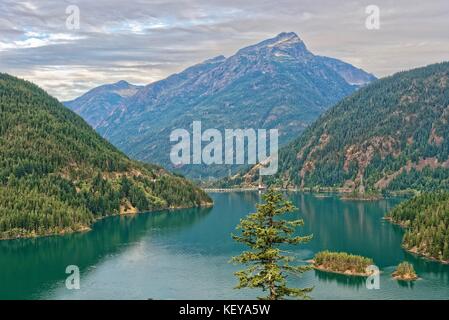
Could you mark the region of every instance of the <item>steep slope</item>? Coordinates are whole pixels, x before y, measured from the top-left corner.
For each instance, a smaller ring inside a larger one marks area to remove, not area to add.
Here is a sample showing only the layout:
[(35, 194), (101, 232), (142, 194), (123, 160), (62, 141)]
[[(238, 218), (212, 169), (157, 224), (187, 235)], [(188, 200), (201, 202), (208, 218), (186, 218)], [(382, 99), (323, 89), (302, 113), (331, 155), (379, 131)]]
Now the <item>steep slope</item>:
[[(169, 159), (170, 149), (169, 135), (171, 131), (178, 128), (190, 129), (193, 121), (202, 121), (203, 128), (232, 129), (242, 128), (269, 129), (278, 128), (280, 132), (280, 140), (282, 144), (295, 137), (324, 111), (339, 100), (352, 93), (360, 86), (372, 81), (374, 77), (348, 64), (332, 59), (316, 56), (309, 51), (302, 40), (295, 33), (282, 33), (276, 37), (240, 50), (234, 55), (228, 58), (221, 56), (192, 67), (180, 73), (142, 88), (132, 97), (120, 104), (110, 117), (105, 117), (104, 121), (97, 127), (98, 132), (115, 145), (129, 155), (143, 161), (153, 160), (165, 166), (172, 166)], [(211, 166), (207, 167), (188, 165), (177, 169), (194, 177), (209, 175), (222, 175), (228, 173), (227, 166)]]
[(106, 118), (111, 115), (114, 110), (125, 100), (135, 94), (141, 87), (130, 84), (123, 80), (116, 83), (108, 85), (104, 85), (93, 89), (75, 100), (64, 102), (66, 106), (82, 116), (94, 129)]
[[(341, 187), (362, 192), (369, 190), (400, 190), (409, 189), (426, 190), (449, 189), (449, 63), (442, 63), (401, 73), (375, 82), (345, 99), (323, 115), (298, 138), (280, 151), (280, 167), (278, 173), (266, 181), (280, 185), (302, 187)], [(256, 179), (254, 167), (248, 174), (234, 178), (234, 183), (250, 182)]]
[(83, 120), (33, 84), (4, 74), (0, 75), (0, 238), (25, 237), (83, 230), (87, 228), (97, 219), (108, 215), (174, 207), (209, 205), (212, 201), (206, 194), (182, 178), (174, 176), (157, 166), (142, 164), (131, 160), (102, 138)]
[(345, 81), (352, 85), (359, 86), (364, 86), (376, 79), (373, 75), (367, 73), (361, 69), (355, 67), (349, 64), (344, 62), (337, 59), (322, 56), (318, 56), (315, 58), (335, 71), (341, 76), (345, 79)]

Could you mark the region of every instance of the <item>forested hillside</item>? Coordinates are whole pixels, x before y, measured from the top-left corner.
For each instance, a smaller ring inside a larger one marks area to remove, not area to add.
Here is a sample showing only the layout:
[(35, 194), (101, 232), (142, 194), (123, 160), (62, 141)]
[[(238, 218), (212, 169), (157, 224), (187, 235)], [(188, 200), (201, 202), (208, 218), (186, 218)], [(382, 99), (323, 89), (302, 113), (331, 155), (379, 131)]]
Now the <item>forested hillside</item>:
[(135, 212), (173, 207), (190, 207), (210, 204), (211, 200), (205, 193), (181, 177), (174, 176), (157, 166), (142, 164), (131, 160), (102, 138), (83, 120), (35, 85), (5, 74), (0, 75), (0, 238), (25, 237), (83, 230), (88, 228), (92, 222), (99, 218), (114, 214)]
[(404, 236), (403, 243), (404, 248), (412, 252), (442, 261), (449, 262), (449, 192), (439, 192), (433, 193), (423, 194), (399, 205), (387, 214), (387, 218), (393, 222), (401, 225), (406, 228), (406, 232)]
[[(284, 186), (297, 187), (334, 187), (362, 193), (369, 191), (393, 191), (409, 189), (430, 191), (449, 188), (449, 63), (443, 63), (400, 73), (377, 81), (361, 89), (351, 96), (343, 100), (323, 115), (298, 138), (280, 151), (279, 170), (277, 175), (269, 178), (266, 182)], [(230, 185), (257, 181), (257, 167), (252, 170), (226, 183)]]

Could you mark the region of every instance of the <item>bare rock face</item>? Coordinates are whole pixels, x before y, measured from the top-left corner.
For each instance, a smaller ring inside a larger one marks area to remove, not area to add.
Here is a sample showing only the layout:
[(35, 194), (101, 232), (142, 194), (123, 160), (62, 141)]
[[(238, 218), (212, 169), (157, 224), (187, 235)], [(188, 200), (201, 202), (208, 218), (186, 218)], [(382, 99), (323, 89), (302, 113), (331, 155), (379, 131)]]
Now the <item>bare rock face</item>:
[(377, 81), (361, 89), (329, 110), (302, 135), (294, 141), (280, 150), (278, 174), (266, 181), (280, 185), (290, 185), (307, 188), (335, 188), (362, 193), (370, 191), (400, 191), (410, 189), (429, 191), (449, 188), (449, 103), (449, 63), (441, 63), (397, 74)]
[[(137, 89), (135, 94), (117, 98), (115, 90), (113, 98), (105, 98), (94, 90), (79, 98), (66, 104), (81, 115), (95, 127), (99, 133), (129, 155), (140, 160), (156, 162), (172, 169), (169, 159), (170, 148), (169, 135), (174, 128), (189, 129), (193, 121), (201, 120), (203, 128), (232, 129), (242, 128), (271, 129), (280, 129), (280, 143), (287, 143), (300, 133), (323, 112), (338, 101), (374, 79), (375, 77), (342, 61), (315, 55), (308, 50), (304, 42), (294, 33), (282, 33), (277, 36), (240, 50), (233, 56), (226, 58), (222, 56), (207, 60), (162, 80)], [(205, 176), (223, 176), (229, 172), (226, 166), (186, 166), (176, 169), (192, 177)]]
[(123, 80), (116, 83), (108, 85), (104, 85), (91, 90), (82, 96), (74, 100), (68, 101), (63, 104), (68, 107), (80, 115), (94, 128), (98, 127), (105, 118), (106, 117), (112, 114), (121, 103), (126, 99), (136, 94), (141, 87), (130, 84)]

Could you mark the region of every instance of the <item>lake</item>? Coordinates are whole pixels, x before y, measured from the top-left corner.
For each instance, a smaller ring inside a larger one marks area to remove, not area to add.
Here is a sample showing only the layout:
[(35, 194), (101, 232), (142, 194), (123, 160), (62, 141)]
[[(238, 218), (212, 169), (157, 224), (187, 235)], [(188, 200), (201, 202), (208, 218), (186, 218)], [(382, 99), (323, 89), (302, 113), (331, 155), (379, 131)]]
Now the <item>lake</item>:
[[(230, 235), (241, 218), (254, 211), (255, 205), (261, 200), (259, 192), (210, 194), (215, 202), (214, 208), (170, 211), (107, 218), (96, 223), (91, 232), (55, 237), (6, 241), (0, 241), (0, 299), (254, 299), (261, 293), (250, 290), (233, 290), (237, 282), (232, 272), (242, 268), (228, 263), (231, 257), (238, 254), (244, 247), (232, 241)], [(290, 286), (315, 287), (311, 295), (315, 299), (449, 299), (449, 266), (416, 257), (403, 251), (401, 247), (402, 229), (383, 220), (384, 213), (400, 202), (399, 198), (369, 202), (357, 201), (344, 201), (335, 196), (319, 196), (302, 193), (288, 193), (289, 197), (299, 209), (291, 218), (304, 218), (305, 226), (300, 230), (301, 234), (313, 234), (313, 241), (290, 249), (299, 261), (306, 261), (320, 250), (344, 251), (373, 258), (375, 263), (381, 269), (380, 290), (367, 290), (364, 278), (351, 277), (314, 271), (307, 272), (297, 279), (291, 279)], [(396, 264), (404, 260), (411, 261), (421, 279), (410, 285), (390, 279)], [(81, 273), (81, 289), (69, 291), (65, 286), (67, 265), (77, 265)]]

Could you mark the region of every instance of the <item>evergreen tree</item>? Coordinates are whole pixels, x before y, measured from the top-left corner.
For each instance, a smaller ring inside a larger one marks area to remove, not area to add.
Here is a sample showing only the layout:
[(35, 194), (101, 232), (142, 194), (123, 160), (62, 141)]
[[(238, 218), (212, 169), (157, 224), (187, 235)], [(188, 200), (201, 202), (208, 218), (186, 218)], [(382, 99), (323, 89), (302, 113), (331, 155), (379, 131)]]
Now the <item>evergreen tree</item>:
[[(341, 101), (325, 113), (300, 136), (279, 150), (279, 167), (276, 174), (266, 178), (264, 182), (271, 185), (310, 188), (324, 187), (328, 188), (359, 187), (362, 179), (366, 191), (375, 190), (390, 192), (413, 190), (425, 192), (432, 192), (440, 190), (449, 190), (449, 169), (442, 164), (449, 159), (449, 132), (447, 107), (449, 99), (449, 63), (441, 63), (396, 74), (374, 82)], [(237, 175), (226, 179), (224, 185), (241, 185), (248, 184), (248, 178), (255, 182), (257, 178), (252, 176), (254, 168), (244, 170)]]
[(0, 73), (0, 239), (56, 234), (84, 230), (99, 218), (124, 212), (122, 203), (130, 204), (140, 212), (172, 207), (192, 207), (212, 203), (208, 195), (183, 178), (171, 174), (160, 167), (131, 160), (101, 137), (77, 115), (63, 106), (55, 99), (31, 83)]
[(398, 265), (396, 270), (393, 274), (393, 276), (398, 278), (400, 279), (415, 280), (417, 279), (417, 275), (413, 266), (411, 263), (404, 261)]
[(449, 261), (449, 192), (433, 192), (431, 193), (424, 193), (400, 204), (387, 214), (388, 219), (407, 228), (403, 240), (403, 246), (407, 249), (415, 252), (438, 260)]
[(313, 236), (295, 236), (296, 228), (304, 225), (303, 220), (286, 221), (279, 217), (296, 209), (291, 202), (285, 200), (281, 194), (271, 189), (262, 197), (265, 203), (257, 206), (257, 211), (241, 221), (236, 230), (241, 230), (241, 235), (233, 235), (233, 239), (248, 246), (250, 250), (232, 258), (232, 262), (243, 264), (248, 268), (235, 273), (239, 280), (238, 289), (245, 288), (261, 288), (264, 292), (268, 291), (268, 296), (258, 299), (276, 300), (290, 297), (309, 298), (307, 294), (311, 292), (312, 288), (287, 288), (287, 273), (298, 275), (308, 270), (312, 267), (303, 265), (297, 266), (290, 265), (294, 258), (281, 249), (281, 245), (295, 245), (308, 242)]

